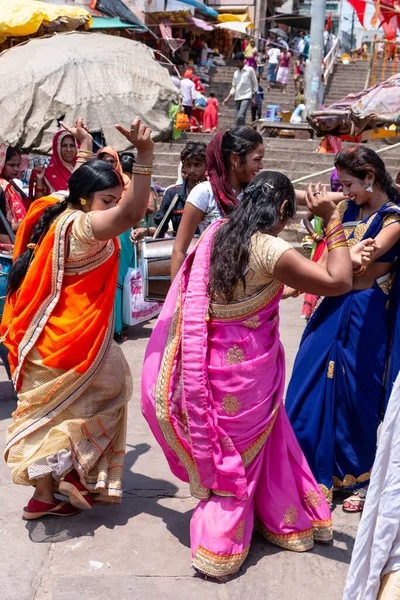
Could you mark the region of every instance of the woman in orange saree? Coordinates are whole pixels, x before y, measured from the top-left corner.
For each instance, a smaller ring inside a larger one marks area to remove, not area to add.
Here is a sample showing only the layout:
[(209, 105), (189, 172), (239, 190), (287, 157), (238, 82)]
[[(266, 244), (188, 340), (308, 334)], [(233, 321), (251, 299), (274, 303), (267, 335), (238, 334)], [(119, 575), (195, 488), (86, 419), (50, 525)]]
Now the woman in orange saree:
[[(129, 130), (117, 127), (137, 148), (141, 171), (121, 199), (123, 184), (120, 174), (102, 161), (89, 161), (71, 175), (68, 196), (55, 195), (38, 200), (33, 204), (17, 236), (6, 304), (2, 322), (2, 339), (9, 350), (9, 361), (19, 402), (8, 431), (5, 454), (15, 484), (36, 486), (35, 492), (24, 511), (25, 518), (34, 519), (48, 514), (71, 516), (80, 508), (89, 509), (93, 503), (119, 503), (122, 495), (121, 481), (125, 448), (127, 407), (132, 391), (130, 371), (121, 351), (113, 341), (114, 318), (113, 308), (118, 269), (119, 247), (117, 236), (141, 219), (147, 207), (153, 146), (149, 130), (136, 119)], [(81, 144), (91, 146), (91, 138), (80, 123), (72, 130)], [(61, 502), (53, 496), (54, 479), (62, 494), (69, 497), (70, 503)]]

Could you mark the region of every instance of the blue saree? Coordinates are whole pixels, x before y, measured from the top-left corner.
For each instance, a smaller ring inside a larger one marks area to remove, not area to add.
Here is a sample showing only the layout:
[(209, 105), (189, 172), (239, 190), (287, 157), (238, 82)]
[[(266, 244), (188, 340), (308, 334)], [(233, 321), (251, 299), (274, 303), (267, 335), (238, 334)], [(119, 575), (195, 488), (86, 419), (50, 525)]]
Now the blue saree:
[[(378, 428), (392, 384), (392, 374), (400, 367), (397, 354), (388, 374), (390, 353), (397, 343), (399, 325), (397, 300), (400, 277), (396, 277), (396, 263), (389, 274), (376, 280), (372, 288), (365, 290), (354, 290), (341, 296), (319, 300), (303, 336), (287, 393), (286, 410), (297, 438), (316, 479), (328, 500), (332, 501), (333, 488), (351, 488), (368, 482), (375, 455)], [(359, 208), (351, 201), (343, 201), (339, 207), (348, 243), (352, 246), (367, 238), (375, 238), (382, 229), (400, 220), (400, 205), (389, 202), (362, 222), (356, 220)], [(379, 261), (393, 263), (400, 254), (400, 244), (396, 243)]]

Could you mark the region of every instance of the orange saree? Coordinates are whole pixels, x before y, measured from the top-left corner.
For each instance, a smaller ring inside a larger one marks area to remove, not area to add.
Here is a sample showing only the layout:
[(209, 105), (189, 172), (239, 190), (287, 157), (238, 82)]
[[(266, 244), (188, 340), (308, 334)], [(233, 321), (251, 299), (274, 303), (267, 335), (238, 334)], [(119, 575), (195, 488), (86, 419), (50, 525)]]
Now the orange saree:
[[(68, 455), (67, 466), (75, 468), (87, 489), (96, 494), (99, 502), (118, 502), (122, 493), (121, 481), (125, 448), (127, 403), (131, 395), (132, 386), (129, 368), (120, 349), (113, 341), (113, 308), (118, 268), (119, 240), (97, 241), (91, 229), (91, 214), (75, 210), (66, 210), (53, 223), (34, 251), (33, 259), (20, 288), (6, 303), (2, 323), (2, 335), (10, 352), (9, 360), (15, 386), (18, 393), (18, 406), (13, 415), (14, 421), (8, 431), (5, 455), (15, 483), (31, 485), (38, 476), (52, 471), (52, 466), (62, 456)], [(25, 250), (35, 224), (46, 207), (59, 198), (41, 198), (33, 204), (17, 236), (14, 259)]]

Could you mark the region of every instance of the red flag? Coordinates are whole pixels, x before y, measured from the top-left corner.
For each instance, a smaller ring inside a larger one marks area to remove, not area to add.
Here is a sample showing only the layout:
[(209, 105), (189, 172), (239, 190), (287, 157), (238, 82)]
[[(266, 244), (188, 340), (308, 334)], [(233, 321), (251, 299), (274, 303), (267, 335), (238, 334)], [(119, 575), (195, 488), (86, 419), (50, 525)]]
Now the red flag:
[(350, 4), (355, 10), (361, 25), (364, 27), (364, 19), (366, 7), (366, 1), (364, 0), (347, 0)]
[(381, 23), (387, 40), (396, 40), (397, 35), (398, 21), (397, 16), (395, 15), (388, 20)]
[(330, 11), (325, 28), (325, 31), (329, 31), (331, 29), (332, 25), (332, 11)]

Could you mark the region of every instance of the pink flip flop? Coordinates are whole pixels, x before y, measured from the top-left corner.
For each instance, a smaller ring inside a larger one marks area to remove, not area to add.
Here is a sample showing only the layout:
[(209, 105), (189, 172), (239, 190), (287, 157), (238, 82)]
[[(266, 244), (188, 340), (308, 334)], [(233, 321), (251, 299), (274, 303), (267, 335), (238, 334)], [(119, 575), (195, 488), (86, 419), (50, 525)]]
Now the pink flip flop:
[(51, 515), (63, 517), (67, 517), (75, 515), (81, 512), (77, 508), (68, 503), (62, 501), (58, 503), (45, 503), (32, 498), (23, 510), (23, 517), (28, 520), (32, 520)]

